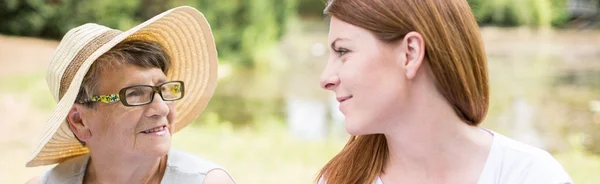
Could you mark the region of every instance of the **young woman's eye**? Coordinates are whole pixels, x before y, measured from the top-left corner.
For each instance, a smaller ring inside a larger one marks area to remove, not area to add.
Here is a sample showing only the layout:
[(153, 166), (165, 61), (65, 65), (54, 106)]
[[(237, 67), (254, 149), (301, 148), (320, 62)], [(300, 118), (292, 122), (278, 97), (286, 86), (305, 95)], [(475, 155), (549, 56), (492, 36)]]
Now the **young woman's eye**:
[(338, 52), (339, 57), (340, 56), (344, 55), (349, 52), (347, 49), (339, 48), (341, 49), (334, 50), (337, 54)]

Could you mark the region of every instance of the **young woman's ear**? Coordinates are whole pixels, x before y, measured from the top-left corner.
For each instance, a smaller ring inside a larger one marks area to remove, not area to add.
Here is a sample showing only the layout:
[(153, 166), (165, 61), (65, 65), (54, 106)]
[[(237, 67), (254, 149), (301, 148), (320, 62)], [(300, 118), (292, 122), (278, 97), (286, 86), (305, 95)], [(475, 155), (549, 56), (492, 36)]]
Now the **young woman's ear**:
[(409, 79), (413, 79), (416, 75), (422, 64), (424, 60), (425, 54), (425, 43), (422, 35), (416, 32), (411, 32), (406, 34), (402, 41), (401, 46), (402, 51), (405, 55), (405, 59), (402, 64), (405, 69), (406, 73), (406, 77)]

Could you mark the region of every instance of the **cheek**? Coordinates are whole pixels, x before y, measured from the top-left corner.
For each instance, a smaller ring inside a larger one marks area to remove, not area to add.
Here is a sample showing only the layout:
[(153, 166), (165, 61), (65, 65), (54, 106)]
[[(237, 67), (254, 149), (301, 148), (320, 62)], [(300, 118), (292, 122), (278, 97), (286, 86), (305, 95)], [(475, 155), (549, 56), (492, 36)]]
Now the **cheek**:
[(105, 113), (111, 115), (104, 116), (103, 122), (100, 122), (100, 127), (99, 128), (102, 133), (113, 137), (121, 137), (130, 135), (135, 132), (138, 123), (143, 113), (143, 110), (138, 108), (128, 108), (126, 109), (116, 109), (110, 113)]
[(354, 95), (360, 95), (373, 94), (385, 90), (395, 84), (394, 78), (397, 72), (393, 65), (389, 64), (388, 61), (384, 61), (382, 57), (357, 55), (356, 56), (347, 60), (343, 66), (339, 73), (340, 80), (343, 86), (349, 90)]
[(169, 109), (169, 113), (166, 118), (167, 118), (167, 120), (169, 124), (173, 124), (175, 119), (177, 116), (176, 106), (175, 103), (171, 103), (169, 104), (168, 105)]
[(345, 88), (349, 88), (350, 92), (354, 92), (353, 90), (359, 89), (363, 86), (368, 84), (367, 80), (365, 80), (365, 77), (372, 77), (372, 70), (370, 67), (368, 58), (366, 58), (357, 54), (357, 55), (350, 57), (346, 60), (344, 62), (338, 73), (340, 79), (341, 85)]
[(345, 87), (354, 96), (350, 106), (352, 113), (348, 114), (360, 124), (369, 124), (369, 122), (379, 122), (384, 120), (390, 115), (396, 113), (403, 105), (404, 93), (406, 82), (402, 76), (402, 70), (398, 65), (394, 65), (393, 61), (386, 60), (382, 57), (365, 57), (360, 60), (356, 58), (353, 60), (348, 60), (340, 74), (340, 79)]

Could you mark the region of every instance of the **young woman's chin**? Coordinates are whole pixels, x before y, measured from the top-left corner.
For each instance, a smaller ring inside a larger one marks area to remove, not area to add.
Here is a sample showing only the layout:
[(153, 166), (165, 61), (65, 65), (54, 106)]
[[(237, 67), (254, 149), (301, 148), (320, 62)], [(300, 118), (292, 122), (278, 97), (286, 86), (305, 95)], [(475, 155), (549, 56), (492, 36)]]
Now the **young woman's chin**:
[(374, 134), (375, 132), (371, 130), (373, 128), (370, 122), (365, 120), (357, 117), (350, 117), (346, 116), (345, 124), (345, 128), (348, 133), (353, 136), (357, 136), (370, 134)]

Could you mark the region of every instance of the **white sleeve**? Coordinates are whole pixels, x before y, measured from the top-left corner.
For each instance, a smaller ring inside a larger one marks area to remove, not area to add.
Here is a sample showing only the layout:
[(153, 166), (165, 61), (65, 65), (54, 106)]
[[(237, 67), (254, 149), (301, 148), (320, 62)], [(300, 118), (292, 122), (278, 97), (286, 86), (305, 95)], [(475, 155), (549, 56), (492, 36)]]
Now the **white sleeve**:
[(558, 161), (553, 158), (550, 154), (546, 152), (546, 154), (542, 155), (528, 166), (531, 166), (526, 170), (520, 183), (527, 184), (572, 184), (574, 183), (569, 175), (560, 164)]

